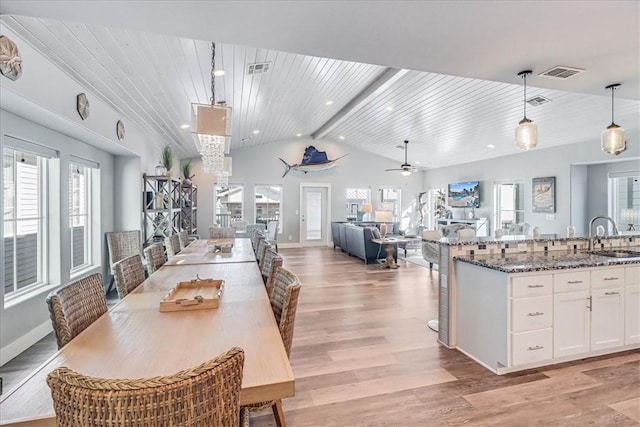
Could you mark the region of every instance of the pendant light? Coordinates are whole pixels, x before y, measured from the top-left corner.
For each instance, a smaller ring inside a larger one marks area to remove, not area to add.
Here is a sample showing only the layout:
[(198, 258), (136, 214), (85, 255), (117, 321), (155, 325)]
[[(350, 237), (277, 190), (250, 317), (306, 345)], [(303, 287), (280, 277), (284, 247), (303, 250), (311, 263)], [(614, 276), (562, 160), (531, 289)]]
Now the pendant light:
[(533, 72), (530, 70), (526, 70), (518, 73), (518, 76), (523, 78), (524, 82), (524, 118), (519, 123), (515, 130), (516, 143), (516, 147), (521, 150), (528, 150), (537, 146), (537, 125), (531, 120), (526, 117), (526, 77)]
[(615, 155), (617, 155), (626, 150), (626, 145), (624, 129), (614, 123), (614, 93), (616, 89), (620, 84), (610, 84), (604, 89), (611, 89), (612, 101), (611, 109), (612, 111), (612, 123), (602, 132), (601, 139), (601, 147), (602, 151)]

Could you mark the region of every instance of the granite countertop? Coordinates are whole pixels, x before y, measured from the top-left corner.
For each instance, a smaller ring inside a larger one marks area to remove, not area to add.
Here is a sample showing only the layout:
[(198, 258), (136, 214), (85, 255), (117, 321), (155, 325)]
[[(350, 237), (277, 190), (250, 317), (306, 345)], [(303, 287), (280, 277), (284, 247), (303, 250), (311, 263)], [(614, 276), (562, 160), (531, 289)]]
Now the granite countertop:
[[(425, 242), (437, 243), (454, 246), (482, 244), (485, 243), (503, 243), (526, 242), (567, 241), (573, 241), (580, 240), (589, 241), (589, 236), (577, 235), (573, 237), (568, 237), (556, 234), (541, 234), (535, 238), (529, 235), (507, 235), (500, 238), (495, 238), (494, 236), (482, 237), (472, 237), (459, 239), (456, 237), (445, 237), (438, 239), (421, 239)], [(622, 232), (618, 235), (597, 237), (603, 240), (612, 239), (618, 239), (626, 237), (633, 237), (640, 236), (640, 234), (637, 232)]]
[[(457, 256), (452, 259), (465, 262), (503, 272), (508, 273), (516, 273), (551, 270), (584, 268), (602, 266), (615, 266), (633, 264), (640, 264), (640, 256), (632, 258), (616, 258), (572, 250), (568, 251), (530, 252), (526, 253), (495, 255), (473, 255)], [(640, 248), (624, 248), (623, 251), (636, 250)]]

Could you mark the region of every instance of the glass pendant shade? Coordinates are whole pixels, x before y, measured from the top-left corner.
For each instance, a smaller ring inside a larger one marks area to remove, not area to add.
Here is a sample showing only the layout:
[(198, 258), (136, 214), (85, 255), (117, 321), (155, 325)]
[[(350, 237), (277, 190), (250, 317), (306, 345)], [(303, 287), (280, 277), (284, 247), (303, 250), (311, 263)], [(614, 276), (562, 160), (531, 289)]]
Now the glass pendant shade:
[(402, 170), (401, 173), (402, 176), (409, 176), (411, 175), (411, 171), (409, 170)]
[(626, 145), (624, 129), (613, 123), (607, 127), (607, 129), (602, 132), (601, 137), (601, 147), (602, 151), (615, 155), (617, 155), (626, 150)]
[(525, 118), (519, 122), (519, 126), (516, 127), (515, 132), (515, 139), (516, 147), (521, 150), (528, 150), (537, 146), (537, 125), (532, 121)]

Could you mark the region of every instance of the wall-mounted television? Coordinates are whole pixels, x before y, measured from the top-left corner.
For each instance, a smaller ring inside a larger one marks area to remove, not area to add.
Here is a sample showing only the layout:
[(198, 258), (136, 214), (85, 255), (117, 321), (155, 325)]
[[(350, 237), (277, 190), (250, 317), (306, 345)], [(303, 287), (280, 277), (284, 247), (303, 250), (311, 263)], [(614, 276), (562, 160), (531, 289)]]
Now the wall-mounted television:
[(464, 207), (462, 208), (471, 207), (478, 208), (480, 205), (479, 181), (468, 181), (470, 182), (465, 182), (450, 184), (448, 186), (448, 206), (451, 207)]

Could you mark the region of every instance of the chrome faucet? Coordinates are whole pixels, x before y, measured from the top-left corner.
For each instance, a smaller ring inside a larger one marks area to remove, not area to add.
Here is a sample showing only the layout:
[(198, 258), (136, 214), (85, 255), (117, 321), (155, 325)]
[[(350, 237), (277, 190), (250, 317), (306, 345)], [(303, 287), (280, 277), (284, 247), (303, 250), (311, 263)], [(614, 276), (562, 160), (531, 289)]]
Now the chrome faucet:
[(590, 221), (589, 226), (589, 251), (593, 251), (593, 243), (595, 239), (592, 239), (592, 231), (594, 222), (598, 219), (605, 219), (611, 222), (611, 223), (613, 227), (613, 235), (619, 235), (619, 232), (614, 220), (611, 217), (603, 215), (593, 217)]

